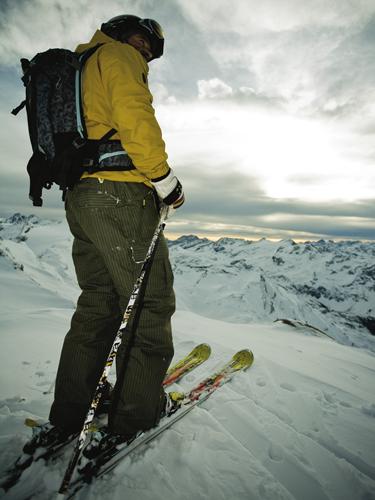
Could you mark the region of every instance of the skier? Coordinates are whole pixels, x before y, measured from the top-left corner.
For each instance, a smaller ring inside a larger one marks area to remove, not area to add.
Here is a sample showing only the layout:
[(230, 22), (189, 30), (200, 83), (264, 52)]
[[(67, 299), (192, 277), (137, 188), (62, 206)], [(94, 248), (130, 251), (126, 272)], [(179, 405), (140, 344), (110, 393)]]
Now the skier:
[[(50, 411), (49, 422), (30, 444), (32, 448), (41, 443), (47, 445), (53, 441), (63, 441), (67, 436), (80, 431), (109, 351), (120, 324), (128, 300), (159, 218), (159, 200), (174, 209), (181, 206), (184, 201), (182, 186), (168, 165), (162, 134), (155, 117), (147, 81), (148, 63), (163, 54), (164, 39), (162, 29), (156, 21), (123, 14), (103, 24), (88, 43), (76, 47), (79, 53), (98, 44), (102, 44), (88, 60), (83, 73), (83, 111), (89, 139), (98, 139), (113, 127), (118, 133), (111, 138), (120, 141), (124, 150), (111, 153), (107, 156), (128, 154), (134, 167), (116, 171), (85, 172), (66, 198), (66, 217), (73, 236), (73, 259), (81, 294), (62, 348), (56, 381), (55, 398)], [(117, 443), (127, 441), (139, 431), (151, 428), (157, 424), (164, 409), (166, 397), (161, 385), (173, 355), (171, 328), (171, 317), (175, 309), (172, 274), (166, 241), (161, 234), (151, 268), (141, 307), (141, 315), (134, 317), (126, 331), (116, 359), (117, 380), (108, 417), (107, 439)]]

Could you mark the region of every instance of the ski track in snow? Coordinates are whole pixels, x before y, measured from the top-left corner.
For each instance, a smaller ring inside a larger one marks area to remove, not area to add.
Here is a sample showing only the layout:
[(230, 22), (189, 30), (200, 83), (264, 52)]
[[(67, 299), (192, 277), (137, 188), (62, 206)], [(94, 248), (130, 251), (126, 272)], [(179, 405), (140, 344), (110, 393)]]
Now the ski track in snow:
[[(190, 351), (197, 343), (208, 342), (213, 349), (209, 360), (173, 387), (179, 390), (188, 390), (222, 364), (239, 348), (251, 348), (256, 356), (253, 366), (220, 389), (208, 400), (148, 445), (129, 456), (108, 476), (88, 486), (76, 495), (76, 499), (183, 500), (198, 499), (289, 500), (375, 500), (375, 399), (374, 392), (375, 356), (370, 351), (341, 345), (300, 324), (297, 329), (281, 323), (248, 322), (241, 324), (228, 323), (200, 316), (191, 311), (179, 309), (173, 319), (176, 359)], [(52, 397), (53, 384), (61, 346), (77, 296), (63, 224), (41, 223), (33, 219), (21, 227), (7, 227), (7, 235), (14, 240), (0, 241), (4, 255), (0, 262), (0, 275), (3, 309), (0, 321), (3, 341), (0, 370), (0, 472), (4, 472), (17, 457), (31, 431), (23, 425), (25, 418), (47, 419)], [(19, 484), (0, 496), (10, 500), (25, 500), (31, 495), (34, 500), (54, 499), (70, 453), (66, 453), (47, 468), (42, 461), (25, 471)], [(16, 241), (22, 234), (27, 234), (27, 240)], [(213, 289), (220, 289), (221, 285), (212, 281)], [(265, 242), (265, 255), (271, 247)], [(206, 278), (201, 276), (202, 287)]]
[[(353, 415), (348, 421), (354, 432), (353, 421), (358, 423), (361, 413), (361, 399), (350, 393), (344, 393), (330, 385), (321, 384), (317, 387), (311, 383), (311, 377), (301, 374), (297, 384), (290, 381), (296, 374), (265, 359), (262, 355), (248, 372), (235, 379), (201, 407), (193, 411), (189, 418), (182, 421), (146, 448), (125, 459), (112, 476), (87, 488), (77, 498), (104, 498), (109, 484), (116, 484), (114, 498), (182, 498), (228, 498), (229, 493), (235, 498), (287, 499), (291, 498), (324, 499), (370, 499), (375, 482), (371, 462), (367, 462), (338, 443), (330, 433), (331, 427), (337, 425), (342, 436), (343, 431), (335, 420), (346, 423), (339, 413), (356, 411), (360, 415)], [(49, 478), (45, 479), (46, 471), (42, 464), (38, 464), (38, 469), (24, 479), (30, 489), (41, 490), (33, 498), (51, 498), (61, 476), (62, 470), (60, 462), (48, 470)], [(187, 390), (231, 353), (215, 339), (212, 344), (217, 355), (177, 386)], [(23, 418), (29, 415), (27, 402), (15, 398), (8, 401), (9, 416), (17, 416), (21, 427)], [(176, 344), (177, 357), (189, 351), (195, 344), (178, 338)], [(157, 487), (148, 490), (148, 477), (157, 478)], [(179, 328), (185, 329), (188, 315), (178, 321)], [(17, 498), (19, 494), (15, 488), (10, 498)]]

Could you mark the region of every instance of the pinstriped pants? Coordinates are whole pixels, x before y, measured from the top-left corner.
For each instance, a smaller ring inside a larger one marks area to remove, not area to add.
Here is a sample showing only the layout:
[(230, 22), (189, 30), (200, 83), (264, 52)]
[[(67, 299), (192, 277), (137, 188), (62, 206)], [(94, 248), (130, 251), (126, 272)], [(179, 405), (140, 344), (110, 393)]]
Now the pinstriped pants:
[[(70, 229), (74, 237), (73, 248), (73, 257), (78, 283), (82, 291), (71, 321), (71, 327), (64, 340), (56, 381), (55, 397), (50, 414), (50, 420), (53, 424), (76, 430), (81, 427), (137, 277), (159, 219), (157, 208), (152, 190), (143, 184), (103, 181), (91, 178), (82, 180), (67, 194), (66, 215)], [(175, 309), (175, 299), (173, 289), (173, 275), (169, 261), (167, 243), (161, 233), (146, 286), (142, 308), (134, 333), (133, 341), (129, 348), (129, 341), (134, 325), (132, 320), (123, 336), (123, 341), (116, 358), (116, 375), (115, 397), (109, 415), (109, 426), (112, 431), (129, 436), (142, 429), (149, 429), (157, 423), (164, 398), (162, 382), (173, 355), (173, 348), (170, 319)]]

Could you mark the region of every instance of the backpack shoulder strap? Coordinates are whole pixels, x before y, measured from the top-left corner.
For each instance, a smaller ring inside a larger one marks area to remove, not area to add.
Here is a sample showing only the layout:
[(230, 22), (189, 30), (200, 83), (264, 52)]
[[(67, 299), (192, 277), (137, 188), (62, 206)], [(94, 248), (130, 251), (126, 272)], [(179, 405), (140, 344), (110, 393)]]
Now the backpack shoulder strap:
[[(84, 117), (82, 97), (82, 77), (83, 71), (85, 64), (91, 55), (92, 55), (104, 44), (99, 43), (78, 55), (78, 66), (79, 67), (75, 66), (76, 71), (75, 88), (76, 107), (77, 125), (77, 130), (79, 134), (82, 139), (87, 139), (87, 131), (86, 126), (84, 121)], [(116, 133), (116, 129), (112, 129), (104, 135), (99, 141), (102, 142), (106, 141)]]

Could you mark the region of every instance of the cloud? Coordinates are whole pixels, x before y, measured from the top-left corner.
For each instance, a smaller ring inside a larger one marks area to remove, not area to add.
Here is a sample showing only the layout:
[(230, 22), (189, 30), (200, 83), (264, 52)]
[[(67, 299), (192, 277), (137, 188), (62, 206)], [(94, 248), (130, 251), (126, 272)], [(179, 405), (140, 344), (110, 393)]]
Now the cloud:
[(204, 171), (191, 165), (179, 166), (183, 173), (182, 178), (192, 204), (186, 209), (192, 212), (203, 212), (212, 215), (216, 215), (220, 218), (226, 214), (237, 216), (244, 214), (250, 214), (258, 216), (265, 216), (277, 214), (294, 214), (297, 218), (301, 215), (312, 217), (319, 216), (326, 216), (330, 218), (338, 217), (343, 218), (371, 219), (375, 218), (375, 206), (372, 199), (356, 201), (352, 203), (322, 202), (307, 202), (297, 199), (275, 199), (266, 195), (257, 178), (239, 173), (232, 173)]
[(231, 6), (229, 16), (227, 2), (220, 0), (213, 2), (206, 2), (204, 8), (193, 2), (186, 3), (180, 0), (179, 4), (191, 21), (199, 27), (206, 39), (209, 53), (220, 66), (222, 73), (220, 78), (233, 88), (244, 86), (253, 88), (256, 93), (284, 100), (290, 112), (334, 116), (369, 113), (367, 103), (373, 101), (375, 96), (375, 61), (373, 57), (373, 41), (375, 6), (372, 0), (354, 3), (349, 0), (335, 0), (331, 2), (316, 0), (306, 9), (306, 3), (299, 0), (286, 1), (270, 0), (259, 2), (252, 0), (240, 0)]
[(345, 28), (362, 23), (374, 9), (372, 0), (364, 0), (354, 3), (349, 0), (333, 0), (329, 2), (322, 0), (315, 0), (308, 9), (306, 3), (299, 0), (264, 0), (260, 3), (256, 0), (238, 0), (229, 7), (226, 0), (216, 0), (212, 2), (206, 2), (203, 8), (201, 4), (179, 0), (179, 4), (186, 14), (205, 32), (212, 32), (222, 34), (231, 31), (235, 31), (243, 35), (253, 32), (266, 31), (272, 31), (277, 32), (295, 30), (305, 27), (313, 27), (325, 26), (341, 28)]
[(270, 108), (275, 111), (282, 108), (285, 102), (281, 99), (272, 97), (258, 93), (253, 88), (246, 86), (242, 86), (238, 88), (233, 88), (222, 80), (218, 78), (214, 78), (207, 80), (197, 80), (198, 94), (198, 98), (200, 101), (209, 100), (225, 101), (240, 104), (246, 104), (269, 109)]
[[(276, 200), (266, 196), (257, 179), (239, 174), (205, 172), (191, 165), (180, 166), (176, 169), (183, 184), (186, 195), (186, 203), (174, 216), (168, 224), (168, 234), (172, 237), (182, 234), (192, 233), (213, 237), (219, 237), (224, 235), (245, 237), (254, 239), (264, 237), (279, 239), (292, 238), (301, 240), (326, 238), (339, 239), (362, 239), (375, 240), (375, 199), (348, 204), (328, 203), (305, 203), (297, 199)], [(1, 217), (16, 212), (30, 214), (34, 213), (42, 217), (60, 219), (64, 217), (64, 210), (60, 194), (57, 188), (44, 192), (44, 206), (40, 208), (33, 207), (28, 199), (28, 178), (25, 172), (8, 178), (0, 174), (1, 203), (0, 208)]]
[(176, 216), (178, 220), (168, 228), (175, 233), (192, 232), (214, 236), (222, 234), (231, 235), (235, 234), (250, 238), (260, 237), (308, 239), (331, 238), (358, 238), (375, 240), (375, 200), (360, 201), (355, 203), (307, 203), (297, 199), (276, 200), (266, 196), (257, 179), (246, 175), (222, 173), (212, 175), (212, 172), (204, 172), (189, 164), (179, 170), (186, 193), (186, 203)]
[[(17, 65), (20, 57), (32, 57), (35, 53), (46, 50), (51, 47), (65, 46), (72, 49), (79, 43), (81, 34), (86, 35), (97, 27), (98, 20), (94, 21), (93, 16), (90, 15), (89, 2), (84, 0), (66, 0), (62, 3), (56, 0), (34, 0), (30, 1), (21, 1), (7, 2), (2, 12), (0, 26), (2, 35), (0, 39), (0, 60), (2, 65)], [(108, 14), (98, 19), (105, 19)]]
[(224, 82), (217, 78), (214, 78), (209, 80), (198, 80), (197, 84), (198, 86), (198, 95), (199, 99), (209, 99), (224, 98), (233, 95), (233, 89), (228, 85)]
[(10, 175), (4, 172), (0, 172), (0, 214), (2, 217), (9, 216), (17, 212), (27, 215), (35, 214), (43, 218), (55, 219), (60, 220), (65, 217), (64, 206), (61, 199), (61, 193), (55, 185), (50, 191), (44, 190), (43, 195), (43, 207), (34, 207), (28, 197), (29, 189), (29, 178), (25, 168), (24, 172), (20, 172), (16, 175)]
[[(177, 103), (173, 108), (160, 106), (156, 112), (164, 133), (172, 165), (183, 165), (190, 162), (202, 165), (202, 170), (214, 172), (228, 170), (235, 175), (239, 172), (255, 177), (270, 198), (298, 198), (315, 201), (336, 200), (341, 203), (374, 197), (375, 175), (373, 167), (374, 148), (371, 135), (354, 134), (345, 124), (322, 121), (316, 118), (298, 118), (274, 108), (260, 105), (256, 99), (237, 99), (236, 92), (233, 88), (233, 94), (229, 96), (201, 99), (197, 102)], [(357, 175), (359, 164), (361, 175)]]
[[(161, 2), (154, 0), (16, 0), (0, 2), (0, 76), (3, 84), (0, 109), (2, 157), (0, 166), (1, 214), (17, 211), (36, 212), (27, 199), (28, 180), (25, 167), (31, 151), (24, 114), (15, 118), (8, 113), (23, 97), (23, 87), (19, 79), (19, 59), (54, 46), (73, 48), (79, 43), (87, 41), (104, 20), (123, 12), (155, 18), (162, 24), (166, 34), (165, 57), (150, 64), (150, 86), (155, 98), (156, 113), (163, 130), (170, 162), (184, 183), (188, 202), (170, 225), (171, 231), (252, 236), (318, 238), (324, 236), (374, 238), (373, 194), (375, 187), (373, 134), (375, 118), (374, 0), (347, 0), (315, 0), (308, 9), (301, 0), (239, 0), (229, 7), (225, 0), (208, 1), (202, 4), (180, 0)], [(58, 189), (46, 194), (45, 207), (37, 211), (45, 217), (64, 217)]]
[(183, 13), (179, 5), (173, 0), (169, 2), (159, 2), (152, 0), (107, 0), (103, 2), (99, 0), (14, 0), (0, 3), (0, 65), (15, 68), (19, 71), (19, 58), (24, 57), (29, 58), (40, 52), (53, 47), (65, 47), (73, 50), (80, 43), (87, 42), (103, 22), (114, 16), (127, 13), (157, 19), (163, 27), (165, 35), (165, 57), (151, 63), (150, 83), (166, 85), (170, 94), (178, 99), (184, 99), (196, 95), (196, 78), (208, 78), (220, 71), (219, 66), (208, 52), (200, 30)]
[(175, 96), (174, 95), (170, 95), (169, 91), (165, 85), (159, 82), (160, 83), (156, 83), (152, 84), (152, 93), (154, 100), (154, 105), (167, 104), (176, 104), (177, 100)]

